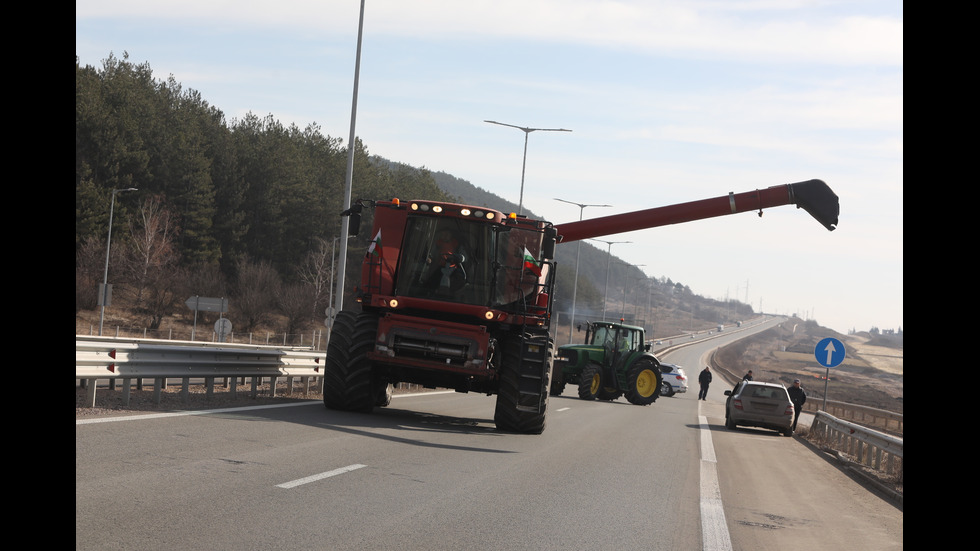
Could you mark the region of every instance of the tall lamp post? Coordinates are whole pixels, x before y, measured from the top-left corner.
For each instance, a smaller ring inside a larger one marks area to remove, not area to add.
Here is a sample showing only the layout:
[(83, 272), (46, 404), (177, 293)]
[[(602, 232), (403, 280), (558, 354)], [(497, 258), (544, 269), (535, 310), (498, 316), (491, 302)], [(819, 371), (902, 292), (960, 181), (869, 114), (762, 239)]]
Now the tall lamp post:
[(111, 192), (110, 213), (108, 228), (107, 247), (106, 257), (103, 282), (100, 291), (99, 301), (100, 305), (100, 315), (99, 336), (102, 336), (103, 332), (104, 315), (108, 293), (108, 286), (107, 282), (110, 252), (112, 226), (115, 197), (117, 193), (129, 191), (136, 191), (138, 188), (126, 188), (122, 189), (116, 189)]
[(603, 314), (602, 318), (604, 322), (606, 318), (606, 304), (608, 292), (608, 287), (611, 259), (611, 247), (613, 244), (632, 243), (631, 241), (607, 241), (593, 239), (593, 240), (608, 244), (607, 263), (607, 267), (603, 300)]
[[(350, 129), (346, 170), (345, 177), (345, 188), (343, 204), (344, 212), (351, 209), (353, 168), (356, 145), (356, 132), (355, 134), (361, 52), (365, 4), (365, 0), (361, 0), (360, 6), (354, 74)], [(338, 276), (336, 285), (337, 303), (336, 310), (342, 310), (344, 305), (344, 293), (349, 233), (349, 219), (341, 221), (341, 228)]]
[(550, 131), (571, 132), (571, 130), (560, 128), (534, 128), (524, 127), (488, 120), (483, 122), (516, 128), (523, 131), (525, 135), (524, 153), (522, 163), (522, 171), (518, 215), (523, 214), (522, 209), (523, 199), (524, 179), (526, 163), (526, 157), (528, 138), (529, 133), (536, 131)]
[[(571, 315), (571, 321), (569, 337), (569, 344), (571, 344), (575, 326), (577, 288), (577, 284), (579, 272), (579, 263), (582, 240), (579, 240), (577, 246), (575, 272), (573, 288), (573, 301)], [(555, 200), (575, 205), (580, 208), (580, 222), (583, 218), (584, 208), (589, 207), (611, 207), (611, 205), (587, 204), (576, 203), (555, 197)]]

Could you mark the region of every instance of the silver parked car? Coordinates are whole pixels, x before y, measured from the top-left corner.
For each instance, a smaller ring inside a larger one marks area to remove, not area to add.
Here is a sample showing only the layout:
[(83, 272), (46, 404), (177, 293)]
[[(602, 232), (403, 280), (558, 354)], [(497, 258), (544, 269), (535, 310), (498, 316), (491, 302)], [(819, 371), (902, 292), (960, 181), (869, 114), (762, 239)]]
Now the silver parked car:
[(778, 431), (787, 436), (792, 436), (793, 432), (794, 407), (784, 386), (779, 384), (742, 380), (731, 390), (726, 390), (725, 394), (728, 398), (726, 404), (726, 428), (734, 430), (738, 425), (764, 428)]
[(682, 367), (674, 364), (661, 363), (661, 370), (663, 374), (662, 381), (662, 386), (660, 395), (664, 397), (670, 397), (677, 393), (685, 393), (688, 389), (687, 377)]

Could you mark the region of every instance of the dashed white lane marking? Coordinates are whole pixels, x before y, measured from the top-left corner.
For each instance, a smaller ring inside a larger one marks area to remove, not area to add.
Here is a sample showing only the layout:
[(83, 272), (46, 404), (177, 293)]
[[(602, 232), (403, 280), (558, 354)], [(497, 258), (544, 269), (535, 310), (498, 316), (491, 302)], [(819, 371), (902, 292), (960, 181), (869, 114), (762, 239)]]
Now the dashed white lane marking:
[(299, 479), (277, 485), (277, 487), (288, 489), (296, 487), (305, 484), (317, 481), (349, 472), (365, 467), (367, 465), (359, 464), (354, 464), (345, 467)]
[(701, 452), (700, 471), (700, 501), (702, 536), (702, 549), (706, 551), (731, 551), (732, 547), (723, 508), (717, 474), (717, 462), (709, 428), (705, 416), (699, 415)]

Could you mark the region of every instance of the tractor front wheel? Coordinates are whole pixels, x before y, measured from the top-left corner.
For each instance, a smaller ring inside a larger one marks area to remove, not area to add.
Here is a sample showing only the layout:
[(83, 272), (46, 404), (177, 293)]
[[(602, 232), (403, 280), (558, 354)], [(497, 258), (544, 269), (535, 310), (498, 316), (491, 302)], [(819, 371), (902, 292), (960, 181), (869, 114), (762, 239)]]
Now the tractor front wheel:
[(595, 363), (588, 363), (582, 370), (579, 376), (579, 386), (578, 393), (580, 398), (584, 400), (595, 400), (603, 387), (601, 377), (601, 369), (599, 365)]
[(627, 375), (627, 389), (625, 396), (630, 403), (636, 405), (648, 405), (656, 401), (660, 394), (661, 387), (663, 383), (662, 374), (659, 364), (653, 358), (643, 357), (636, 360), (629, 369)]

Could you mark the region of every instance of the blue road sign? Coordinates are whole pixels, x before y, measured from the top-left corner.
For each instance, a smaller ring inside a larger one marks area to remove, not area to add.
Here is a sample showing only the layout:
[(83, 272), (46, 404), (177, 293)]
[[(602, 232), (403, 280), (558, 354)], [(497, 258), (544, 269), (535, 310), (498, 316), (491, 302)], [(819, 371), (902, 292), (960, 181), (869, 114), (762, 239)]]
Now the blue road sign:
[(828, 368), (832, 368), (841, 364), (845, 356), (845, 349), (843, 344), (840, 340), (830, 337), (823, 339), (817, 343), (814, 353), (817, 361), (820, 365)]

